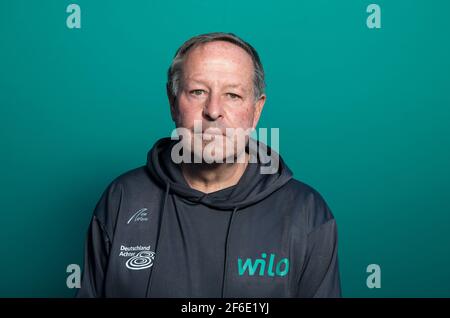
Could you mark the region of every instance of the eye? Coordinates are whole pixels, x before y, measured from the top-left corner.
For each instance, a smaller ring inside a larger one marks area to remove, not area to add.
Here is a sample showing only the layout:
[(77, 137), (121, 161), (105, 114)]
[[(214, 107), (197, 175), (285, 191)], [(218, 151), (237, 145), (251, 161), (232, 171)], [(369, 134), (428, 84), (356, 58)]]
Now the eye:
[(190, 93), (191, 95), (200, 96), (204, 93), (205, 93), (205, 91), (200, 89), (194, 89), (196, 90), (191, 90)]
[(232, 99), (238, 99), (242, 97), (238, 95), (233, 93), (227, 93), (228, 96)]

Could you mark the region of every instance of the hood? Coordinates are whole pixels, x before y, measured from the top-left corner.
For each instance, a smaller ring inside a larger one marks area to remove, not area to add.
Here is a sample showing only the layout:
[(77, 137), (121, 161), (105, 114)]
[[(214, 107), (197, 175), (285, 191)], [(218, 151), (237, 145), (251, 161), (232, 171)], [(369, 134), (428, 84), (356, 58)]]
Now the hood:
[[(166, 189), (166, 193), (171, 192), (183, 199), (193, 203), (200, 203), (215, 209), (223, 210), (238, 209), (254, 204), (262, 200), (287, 183), (292, 177), (292, 173), (283, 161), (280, 156), (273, 151), (270, 147), (259, 141), (255, 141), (258, 145), (258, 149), (263, 149), (263, 151), (259, 151), (257, 157), (257, 163), (249, 163), (243, 175), (237, 184), (234, 186), (210, 193), (204, 193), (190, 187), (185, 180), (181, 170), (180, 164), (176, 164), (172, 161), (170, 156), (172, 148), (178, 141), (166, 137), (157, 141), (148, 153), (147, 160), (147, 167), (151, 175), (162, 187)], [(268, 167), (271, 163), (264, 163), (273, 152), (279, 161), (278, 169), (272, 174), (262, 174), (260, 169), (264, 166)]]

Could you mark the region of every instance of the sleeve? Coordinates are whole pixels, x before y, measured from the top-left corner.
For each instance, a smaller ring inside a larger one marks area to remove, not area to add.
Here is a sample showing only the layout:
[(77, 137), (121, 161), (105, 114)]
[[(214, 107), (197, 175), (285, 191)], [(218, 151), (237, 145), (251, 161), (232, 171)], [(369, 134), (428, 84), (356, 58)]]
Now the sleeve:
[(123, 190), (120, 183), (113, 181), (103, 193), (95, 208), (88, 230), (85, 244), (84, 261), (84, 267), (81, 281), (81, 285), (76, 295), (77, 298), (100, 297), (105, 297), (105, 289), (104, 291), (106, 268), (108, 263), (112, 241), (112, 235), (115, 223), (122, 199)]
[(307, 248), (305, 262), (299, 282), (298, 297), (319, 298), (337, 298), (341, 297), (340, 277), (339, 271), (337, 251), (337, 226), (334, 218), (327, 221), (310, 232), (307, 236)]
[(109, 254), (110, 246), (110, 241), (107, 235), (104, 227), (97, 217), (94, 215), (89, 226), (85, 245), (84, 264), (84, 268), (81, 280), (81, 285), (76, 295), (77, 298), (85, 298), (104, 297), (104, 286), (105, 270)]

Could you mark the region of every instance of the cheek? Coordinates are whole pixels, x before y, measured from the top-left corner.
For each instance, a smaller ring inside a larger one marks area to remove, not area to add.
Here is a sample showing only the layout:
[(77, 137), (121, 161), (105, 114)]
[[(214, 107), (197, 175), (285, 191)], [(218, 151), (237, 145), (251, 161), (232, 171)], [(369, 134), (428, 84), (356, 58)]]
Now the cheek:
[(253, 122), (254, 113), (254, 109), (253, 105), (252, 105), (244, 107), (242, 110), (237, 111), (232, 114), (233, 122), (235, 127), (248, 128), (252, 126)]
[(193, 105), (186, 100), (187, 99), (180, 98), (177, 109), (177, 116), (179, 125), (189, 128), (189, 127), (193, 126), (194, 122), (194, 120), (201, 119), (202, 109), (202, 108), (195, 105)]

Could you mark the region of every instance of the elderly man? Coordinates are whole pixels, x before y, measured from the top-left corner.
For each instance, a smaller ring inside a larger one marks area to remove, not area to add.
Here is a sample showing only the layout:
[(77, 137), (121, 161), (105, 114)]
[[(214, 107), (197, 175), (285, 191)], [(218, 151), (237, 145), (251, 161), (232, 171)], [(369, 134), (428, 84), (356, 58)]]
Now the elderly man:
[[(257, 53), (251, 45), (231, 33), (211, 33), (194, 37), (185, 42), (177, 51), (168, 72), (167, 90), (172, 118), (175, 124), (177, 134), (158, 140), (148, 154), (146, 165), (119, 176), (106, 189), (96, 207), (87, 236), (84, 271), (78, 297), (341, 297), (337, 252), (337, 231), (335, 219), (321, 195), (311, 187), (293, 178), (290, 170), (276, 152), (247, 134), (256, 127), (266, 99), (263, 68)], [(277, 161), (276, 169), (263, 173), (263, 168), (272, 163), (267, 158)]]

